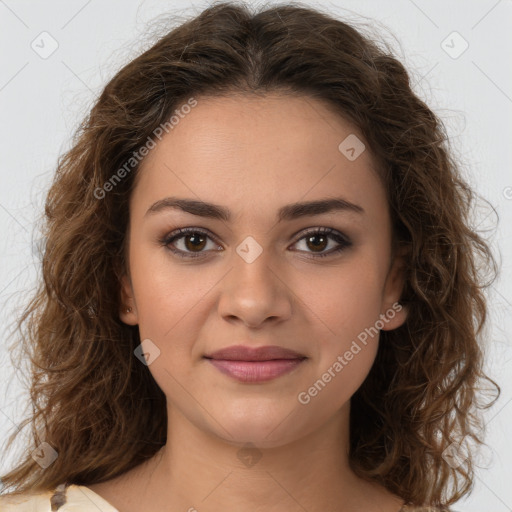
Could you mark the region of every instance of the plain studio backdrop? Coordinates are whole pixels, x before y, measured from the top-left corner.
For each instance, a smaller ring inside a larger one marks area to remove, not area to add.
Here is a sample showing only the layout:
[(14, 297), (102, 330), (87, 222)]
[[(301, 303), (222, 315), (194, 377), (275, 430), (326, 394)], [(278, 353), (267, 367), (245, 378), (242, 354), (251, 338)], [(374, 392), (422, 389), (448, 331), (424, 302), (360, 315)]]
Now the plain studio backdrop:
[[(158, 15), (184, 17), (197, 14), (208, 6), (207, 2), (148, 0), (111, 1), (79, 0), (32, 2), (21, 0), (0, 0), (0, 37), (2, 60), (0, 70), (1, 145), (0, 230), (0, 319), (4, 334), (0, 346), (0, 447), (22, 419), (27, 399), (22, 383), (14, 374), (7, 349), (9, 329), (35, 282), (39, 261), (39, 236), (35, 221), (42, 211), (44, 196), (55, 169), (58, 155), (70, 147), (72, 134), (106, 83), (118, 69), (154, 41), (150, 36), (158, 27)], [(490, 318), (486, 343), (487, 371), (502, 387), (501, 399), (485, 414), (489, 447), (481, 451), (472, 495), (455, 506), (455, 510), (466, 512), (504, 512), (512, 510), (512, 441), (506, 435), (506, 425), (512, 424), (512, 350), (510, 333), (512, 329), (512, 272), (509, 257), (512, 253), (512, 67), (512, 0), (494, 0), (395, 0), (383, 1), (355, 0), (314, 2), (305, 0), (304, 4), (322, 7), (341, 19), (371, 27), (392, 43), (398, 56), (410, 71), (415, 92), (445, 121), (453, 148), (471, 185), (494, 206), (499, 217), (483, 203), (475, 214), (474, 225), (487, 232), (501, 264), (501, 275), (488, 292), (490, 300)], [(0, 470), (5, 471), (14, 461), (1, 456)]]

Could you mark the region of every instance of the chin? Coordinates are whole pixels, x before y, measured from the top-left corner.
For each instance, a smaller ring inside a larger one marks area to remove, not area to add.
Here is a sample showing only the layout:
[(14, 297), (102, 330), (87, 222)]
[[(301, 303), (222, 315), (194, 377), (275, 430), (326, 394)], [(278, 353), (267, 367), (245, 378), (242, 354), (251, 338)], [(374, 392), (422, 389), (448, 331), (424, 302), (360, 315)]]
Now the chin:
[(263, 410), (259, 407), (250, 408), (245, 405), (242, 415), (240, 409), (231, 412), (224, 409), (222, 416), (222, 428), (216, 424), (210, 424), (214, 429), (217, 436), (230, 443), (240, 446), (250, 443), (260, 448), (273, 448), (285, 445), (295, 441), (307, 434), (306, 430), (312, 430), (312, 426), (308, 429), (307, 425), (303, 425), (297, 415), (290, 414), (295, 404), (291, 404), (287, 407), (281, 406), (272, 411), (269, 405)]
[(250, 447), (265, 449), (275, 448), (289, 444), (301, 438), (300, 434), (287, 432), (277, 432), (272, 429), (260, 430), (256, 428), (236, 428), (230, 430), (232, 436), (228, 436), (222, 431), (217, 433), (222, 440), (231, 444), (239, 448)]

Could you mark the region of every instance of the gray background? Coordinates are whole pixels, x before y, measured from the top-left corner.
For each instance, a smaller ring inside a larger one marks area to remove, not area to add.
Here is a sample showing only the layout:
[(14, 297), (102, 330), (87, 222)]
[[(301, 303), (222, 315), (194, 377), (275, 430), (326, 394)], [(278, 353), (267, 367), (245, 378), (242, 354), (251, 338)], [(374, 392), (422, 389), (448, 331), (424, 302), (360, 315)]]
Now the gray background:
[[(185, 16), (199, 13), (209, 2), (121, 1), (76, 0), (36, 2), (0, 0), (0, 39), (2, 62), (0, 69), (0, 178), (0, 321), (4, 332), (0, 350), (0, 447), (19, 421), (28, 402), (21, 382), (14, 375), (7, 349), (9, 328), (35, 283), (38, 261), (36, 219), (41, 210), (45, 192), (54, 171), (58, 155), (70, 147), (72, 133), (113, 73), (155, 40), (147, 34), (163, 32), (162, 24), (154, 21), (160, 14)], [(416, 0), (312, 2), (304, 0), (305, 4), (323, 7), (348, 22), (369, 23), (396, 47), (398, 55), (412, 73), (415, 90), (441, 117), (448, 128), (454, 151), (463, 164), (467, 178), (477, 191), (494, 205), (500, 219), (498, 228), (493, 210), (483, 207), (477, 211), (473, 225), (486, 229), (502, 265), (500, 277), (488, 293), (491, 303), (490, 320), (487, 335), (487, 371), (502, 387), (502, 397), (486, 414), (489, 448), (482, 451), (473, 492), (470, 497), (457, 503), (455, 510), (467, 512), (512, 512), (512, 443), (506, 435), (506, 427), (512, 421), (512, 360), (511, 331), (512, 293), (510, 256), (512, 252), (512, 175), (510, 171), (512, 160), (512, 0), (438, 1)], [(13, 462), (2, 458), (0, 470), (5, 470)]]

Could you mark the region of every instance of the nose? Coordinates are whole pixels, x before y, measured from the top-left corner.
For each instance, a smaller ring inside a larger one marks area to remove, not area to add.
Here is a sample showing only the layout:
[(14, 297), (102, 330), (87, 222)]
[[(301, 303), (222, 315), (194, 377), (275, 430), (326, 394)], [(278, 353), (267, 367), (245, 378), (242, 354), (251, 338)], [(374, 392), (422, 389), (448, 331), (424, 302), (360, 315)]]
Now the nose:
[(232, 323), (241, 322), (246, 326), (255, 329), (261, 328), (271, 322), (277, 324), (290, 318), (292, 311), (292, 300), (293, 294), (286, 282), (286, 274), (282, 263), (271, 259), (270, 250), (260, 248), (256, 257), (254, 253), (255, 247), (250, 244), (244, 247), (254, 252), (247, 258), (243, 251), (243, 246), (233, 254), (233, 266), (221, 283), (221, 294), (218, 305), (218, 312), (225, 320)]

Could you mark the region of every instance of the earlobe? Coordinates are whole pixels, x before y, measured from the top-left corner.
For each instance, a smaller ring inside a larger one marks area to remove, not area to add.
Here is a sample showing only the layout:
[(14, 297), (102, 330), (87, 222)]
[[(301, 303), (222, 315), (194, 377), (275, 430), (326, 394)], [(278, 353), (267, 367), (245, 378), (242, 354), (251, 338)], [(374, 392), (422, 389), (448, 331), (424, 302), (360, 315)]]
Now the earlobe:
[(405, 249), (395, 257), (392, 267), (389, 272), (386, 281), (383, 297), (383, 309), (380, 314), (384, 324), (382, 330), (392, 330), (397, 328), (404, 324), (406, 320), (408, 312), (408, 308), (399, 302), (400, 300), (405, 282)]
[(120, 310), (119, 315), (122, 322), (129, 325), (138, 325), (138, 320), (137, 313), (133, 296), (133, 291), (130, 280), (126, 274), (121, 278), (121, 293)]
[(383, 324), (382, 330), (393, 330), (399, 327), (404, 324), (407, 318), (408, 312), (408, 308), (399, 302), (394, 302), (391, 307), (384, 311), (381, 317)]

